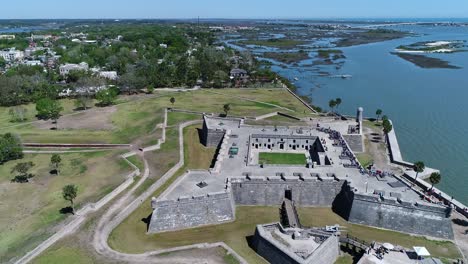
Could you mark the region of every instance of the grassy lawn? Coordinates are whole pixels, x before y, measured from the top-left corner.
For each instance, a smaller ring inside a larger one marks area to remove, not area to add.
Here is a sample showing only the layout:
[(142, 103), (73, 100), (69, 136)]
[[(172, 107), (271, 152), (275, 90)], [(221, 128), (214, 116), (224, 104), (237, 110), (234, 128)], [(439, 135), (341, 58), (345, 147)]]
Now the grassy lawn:
[[(74, 184), (78, 186), (78, 196), (75, 202), (77, 208), (89, 202), (94, 202), (110, 192), (125, 180), (124, 176), (132, 170), (126, 162), (119, 158), (119, 152), (113, 151), (104, 152), (61, 154), (62, 162), (60, 175), (51, 175), (49, 166), (51, 155), (47, 154), (28, 154), (20, 161), (12, 161), (0, 166), (0, 234), (0, 262), (5, 262), (12, 257), (24, 254), (50, 235), (54, 231), (47, 228), (65, 218), (65, 214), (60, 214), (60, 209), (69, 206), (69, 202), (65, 201), (62, 197), (61, 191), (62, 187), (68, 184)], [(30, 182), (22, 184), (9, 182), (13, 176), (10, 172), (12, 167), (19, 162), (27, 162), (32, 161), (35, 165), (30, 172), (36, 175)]]
[(201, 115), (197, 114), (188, 113), (174, 112), (168, 112), (168, 116), (167, 125), (169, 126), (173, 126), (179, 123), (184, 121), (191, 120), (201, 119), (202, 117)]
[(335, 264), (353, 264), (354, 262), (353, 257), (350, 255), (346, 254), (340, 257), (336, 260)]
[(356, 156), (361, 165), (365, 168), (366, 168), (370, 165), (374, 163), (373, 158), (369, 153), (357, 153)]
[(144, 164), (142, 159), (137, 155), (134, 155), (127, 158), (128, 162), (129, 161), (138, 168), (140, 169), (140, 173), (143, 173), (144, 169)]
[(61, 247), (54, 250), (49, 250), (38, 258), (32, 261), (36, 264), (60, 264), (64, 263), (75, 264), (91, 264), (95, 263), (93, 259), (85, 252), (77, 248), (67, 247)]
[[(111, 116), (112, 130), (62, 129), (58, 131), (38, 128), (33, 124), (25, 123), (19, 126), (9, 127), (17, 124), (9, 122), (8, 108), (0, 108), (0, 133), (12, 132), (20, 135), (25, 142), (32, 142), (79, 143), (129, 143), (145, 135), (151, 134), (155, 129), (156, 124), (163, 121), (164, 108), (171, 107), (210, 113), (223, 113), (223, 105), (229, 103), (232, 109), (228, 115), (241, 116), (261, 115), (280, 109), (273, 106), (245, 100), (234, 96), (265, 102), (274, 102), (295, 111), (294, 115), (305, 115), (310, 112), (296, 99), (283, 89), (264, 89), (227, 89), (217, 90), (220, 94), (211, 93), (207, 90), (202, 90), (178, 93), (160, 92), (158, 96), (142, 97), (129, 103), (122, 103), (115, 106), (116, 110)], [(197, 115), (173, 113), (169, 117), (169, 124), (174, 126), (179, 120), (195, 119)], [(63, 114), (73, 113), (73, 100), (61, 100), (65, 109)], [(31, 104), (24, 107), (28, 109), (28, 121), (35, 121), (35, 106)], [(174, 105), (169, 102), (169, 97), (173, 97), (177, 100)], [(99, 108), (93, 108), (98, 110), (95, 114), (99, 115)], [(128, 97), (124, 97), (120, 100), (128, 100)], [(281, 102), (277, 102), (277, 98), (282, 98)], [(86, 124), (87, 120), (78, 120)], [(103, 107), (103, 111), (108, 109)]]
[(304, 154), (290, 153), (270, 153), (260, 152), (259, 155), (259, 163), (271, 164), (290, 165), (305, 165), (306, 163), (306, 158)]
[[(17, 123), (11, 122), (11, 117), (9, 113), (10, 108), (8, 107), (0, 107), (0, 128), (15, 125), (20, 123)], [(29, 122), (37, 120), (35, 116), (36, 116), (37, 113), (35, 108), (35, 104), (30, 103), (32, 104), (23, 105), (22, 107), (27, 110), (25, 115), (26, 119), (25, 122)], [(74, 101), (69, 99), (64, 99), (60, 100), (61, 104), (64, 109), (61, 114), (68, 114), (73, 113), (75, 108), (74, 103)]]
[[(248, 246), (247, 239), (254, 234), (255, 225), (279, 221), (278, 207), (238, 206), (236, 212), (237, 218), (235, 222), (219, 225), (151, 235), (146, 235), (146, 224), (142, 222), (141, 218), (148, 216), (151, 211), (149, 207), (144, 211), (138, 210), (138, 216), (133, 215), (114, 231), (109, 241), (112, 248), (125, 252), (140, 253), (150, 250), (193, 244), (195, 243), (224, 241), (250, 263), (266, 263)], [(431, 241), (421, 237), (415, 237), (401, 233), (357, 225), (350, 224), (335, 214), (328, 208), (300, 208), (299, 213), (303, 224), (307, 226), (323, 226), (337, 223), (346, 227), (350, 234), (368, 241), (383, 241), (401, 245), (409, 248), (415, 245), (424, 246), (435, 256), (453, 258), (458, 258), (459, 254), (454, 244), (447, 242)], [(347, 256), (340, 259), (338, 263), (350, 263), (351, 257)]]

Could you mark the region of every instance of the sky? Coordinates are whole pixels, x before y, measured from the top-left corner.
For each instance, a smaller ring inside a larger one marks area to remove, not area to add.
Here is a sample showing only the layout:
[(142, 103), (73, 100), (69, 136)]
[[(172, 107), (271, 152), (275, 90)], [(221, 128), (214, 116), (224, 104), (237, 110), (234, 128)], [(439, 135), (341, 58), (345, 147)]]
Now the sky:
[(1, 6), (0, 19), (69, 18), (169, 18), (301, 18), (426, 18), (468, 18), (468, 0), (319, 0), (188, 0), (42, 0), (2, 0)]

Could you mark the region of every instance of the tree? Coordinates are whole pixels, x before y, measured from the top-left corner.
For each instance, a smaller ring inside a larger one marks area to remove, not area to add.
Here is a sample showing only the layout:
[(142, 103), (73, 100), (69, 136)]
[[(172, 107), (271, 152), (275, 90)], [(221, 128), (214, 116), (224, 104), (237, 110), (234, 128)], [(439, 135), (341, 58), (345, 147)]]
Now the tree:
[(70, 201), (72, 210), (72, 214), (74, 214), (74, 200), (77, 196), (78, 190), (77, 186), (71, 184), (63, 187), (62, 192), (63, 198), (68, 201)]
[(335, 101), (336, 107), (338, 108), (342, 102), (342, 99), (340, 98), (336, 98)]
[(92, 102), (92, 98), (88, 95), (80, 95), (75, 99), (74, 103), (75, 107), (79, 110), (85, 110), (91, 107)]
[(23, 158), (23, 149), (21, 141), (19, 137), (9, 133), (4, 134), (6, 135), (0, 136), (0, 165), (8, 161), (19, 159)]
[(333, 99), (329, 101), (329, 106), (331, 109), (332, 114), (334, 112), (334, 108), (335, 108), (337, 104), (335, 100), (334, 101)]
[(172, 97), (171, 96), (170, 101), (173, 106), (176, 100), (174, 97)]
[(9, 112), (10, 118), (11, 116), (10, 121), (15, 123), (16, 122), (22, 122), (26, 120), (27, 119), (26, 117), (27, 109), (21, 106), (16, 106), (11, 108), (10, 108)]
[(146, 88), (148, 94), (153, 94), (153, 93), (155, 89), (153, 86), (148, 86), (147, 89)]
[(430, 174), (429, 180), (432, 184), (431, 189), (432, 190), (434, 186), (435, 185), (439, 183), (440, 183), (441, 179), (441, 174), (438, 172), (434, 172)]
[(60, 156), (61, 155), (55, 154), (54, 153), (51, 157), (51, 165), (55, 170), (58, 175), (60, 171), (59, 169), (60, 165), (60, 164), (62, 160)]
[(384, 121), (389, 119), (387, 115), (383, 115), (382, 118), (383, 122)]
[(110, 89), (105, 89), (98, 92), (97, 91), (96, 98), (99, 102), (99, 105), (104, 106), (108, 106), (114, 104), (116, 99), (117, 99), (118, 93), (118, 91), (114, 88), (108, 88)]
[(383, 112), (381, 109), (377, 109), (376, 112), (377, 117), (377, 121), (378, 121)]
[(226, 117), (228, 114), (228, 113), (231, 109), (230, 104), (225, 104), (223, 107), (223, 112), (224, 110)]
[(29, 181), (29, 177), (30, 178), (34, 177), (34, 175), (29, 173), (29, 170), (36, 165), (32, 162), (23, 162), (17, 164), (12, 168), (11, 173), (19, 173), (19, 175), (17, 175), (11, 180), (14, 182), (24, 183)]
[(416, 183), (417, 178), (419, 173), (423, 172), (425, 168), (425, 166), (424, 162), (420, 161), (416, 161), (418, 162), (415, 162), (413, 166), (413, 170), (416, 172), (415, 181)]
[(382, 124), (384, 133), (387, 134), (391, 131), (392, 131), (393, 127), (391, 123), (388, 119), (384, 119)]
[(54, 121), (56, 125), (56, 129), (58, 126), (58, 120), (60, 117), (60, 113), (63, 109), (60, 102), (59, 101), (48, 98), (44, 98), (37, 101), (36, 106), (37, 113), (38, 118), (47, 120), (50, 119)]

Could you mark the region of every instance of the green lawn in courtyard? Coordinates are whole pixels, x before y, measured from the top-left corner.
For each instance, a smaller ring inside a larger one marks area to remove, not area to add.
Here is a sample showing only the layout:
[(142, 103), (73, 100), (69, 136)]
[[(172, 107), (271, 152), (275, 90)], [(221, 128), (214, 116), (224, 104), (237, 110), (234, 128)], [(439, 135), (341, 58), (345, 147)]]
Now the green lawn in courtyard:
[(291, 153), (272, 153), (260, 152), (259, 155), (259, 164), (265, 163), (263, 164), (285, 165), (304, 165), (307, 163), (305, 154)]

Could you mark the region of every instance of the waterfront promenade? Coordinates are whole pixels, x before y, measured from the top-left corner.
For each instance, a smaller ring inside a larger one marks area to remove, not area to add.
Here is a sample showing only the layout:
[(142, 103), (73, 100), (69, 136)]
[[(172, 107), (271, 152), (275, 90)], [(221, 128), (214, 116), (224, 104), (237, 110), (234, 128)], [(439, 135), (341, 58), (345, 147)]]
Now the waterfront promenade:
[[(401, 153), (396, 134), (395, 129), (392, 129), (387, 135), (387, 140), (389, 151), (391, 161), (396, 164), (409, 168), (413, 167), (412, 163), (404, 161)], [(450, 205), (459, 213), (463, 215), (468, 218), (468, 206), (467, 206), (455, 199), (450, 195), (446, 193), (435, 187), (433, 187), (433, 193), (437, 194), (444, 202), (446, 204)], [(428, 190), (433, 186), (424, 180), (433, 172), (437, 170), (430, 168), (426, 168), (420, 175), (416, 180), (416, 185), (420, 187), (424, 190)], [(407, 181), (408, 180), (414, 182), (415, 174), (416, 173), (412, 170), (405, 171)]]

